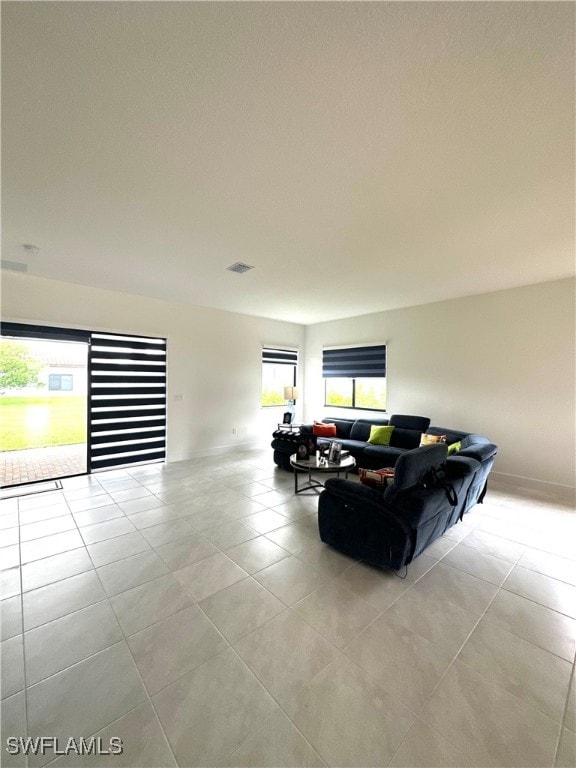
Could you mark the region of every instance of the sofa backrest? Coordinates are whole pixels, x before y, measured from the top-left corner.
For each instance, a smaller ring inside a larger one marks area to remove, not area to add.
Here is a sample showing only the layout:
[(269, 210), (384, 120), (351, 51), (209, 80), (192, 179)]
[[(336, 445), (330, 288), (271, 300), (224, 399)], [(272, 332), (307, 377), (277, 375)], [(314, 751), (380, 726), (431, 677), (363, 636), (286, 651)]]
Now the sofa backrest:
[(418, 430), (410, 429), (406, 429), (395, 426), (390, 439), (390, 447), (408, 450), (414, 449), (419, 447), (422, 433)]
[(335, 424), (337, 431), (337, 438), (342, 439), (347, 439), (350, 437), (350, 433), (351, 429), (356, 420), (350, 419), (327, 418), (322, 418), (322, 422), (328, 424)]
[(395, 465), (394, 484), (387, 489), (386, 495), (391, 490), (399, 491), (416, 486), (433, 469), (437, 469), (443, 465), (447, 457), (447, 448), (446, 444), (439, 443), (434, 445), (420, 447), (406, 452), (399, 457)]
[(419, 447), (422, 433), (426, 431), (430, 423), (430, 419), (425, 417), (406, 415), (392, 415), (390, 418), (390, 425), (395, 427), (391, 436), (390, 445), (391, 447), (409, 450)]
[(415, 430), (421, 433), (426, 431), (430, 425), (430, 419), (426, 417), (397, 414), (393, 414), (389, 420), (389, 424), (398, 428), (405, 429)]
[(448, 445), (458, 441), (462, 442), (462, 449), (463, 449), (472, 445), (490, 443), (490, 440), (485, 436), (474, 433), (448, 428), (434, 426), (430, 426), (426, 431), (427, 434), (436, 435), (446, 435), (446, 441)]
[(350, 439), (360, 441), (367, 442), (370, 436), (371, 428), (372, 425), (379, 426), (384, 426), (389, 424), (388, 418), (373, 418), (369, 419), (357, 419), (352, 426), (349, 436)]

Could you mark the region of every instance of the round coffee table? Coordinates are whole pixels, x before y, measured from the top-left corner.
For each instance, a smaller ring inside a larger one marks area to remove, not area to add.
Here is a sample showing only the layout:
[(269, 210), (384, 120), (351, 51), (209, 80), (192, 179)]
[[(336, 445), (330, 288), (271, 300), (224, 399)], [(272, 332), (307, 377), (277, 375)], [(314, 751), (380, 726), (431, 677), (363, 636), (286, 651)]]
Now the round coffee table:
[[(324, 484), (319, 480), (312, 478), (312, 473), (334, 473), (338, 476), (343, 472), (346, 479), (348, 476), (348, 472), (355, 467), (356, 463), (352, 456), (347, 456), (337, 463), (320, 459), (315, 456), (305, 459), (298, 459), (296, 452), (290, 456), (290, 464), (294, 469), (295, 494), (301, 493), (307, 490), (314, 489), (323, 488)], [(299, 470), (308, 472), (308, 480), (304, 485), (299, 487), (298, 480)]]

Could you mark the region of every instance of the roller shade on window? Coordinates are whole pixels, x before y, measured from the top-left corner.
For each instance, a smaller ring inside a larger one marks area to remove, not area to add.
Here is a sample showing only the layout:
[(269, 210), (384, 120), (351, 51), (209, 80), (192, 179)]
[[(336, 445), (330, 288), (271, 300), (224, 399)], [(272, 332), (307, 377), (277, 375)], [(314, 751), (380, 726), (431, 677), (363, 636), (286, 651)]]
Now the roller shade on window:
[(40, 339), (50, 341), (65, 341), (89, 343), (91, 335), (89, 331), (62, 328), (58, 327), (1, 322), (1, 335), (8, 338)]
[(90, 369), (89, 417), (90, 427), (90, 469), (95, 470), (165, 459), (166, 445), (166, 339), (92, 333), (89, 361)]
[(323, 349), (323, 378), (381, 378), (386, 377), (386, 345), (373, 345), (367, 346)]
[(294, 350), (263, 348), (262, 353), (262, 363), (275, 364), (297, 365), (298, 361), (298, 352)]

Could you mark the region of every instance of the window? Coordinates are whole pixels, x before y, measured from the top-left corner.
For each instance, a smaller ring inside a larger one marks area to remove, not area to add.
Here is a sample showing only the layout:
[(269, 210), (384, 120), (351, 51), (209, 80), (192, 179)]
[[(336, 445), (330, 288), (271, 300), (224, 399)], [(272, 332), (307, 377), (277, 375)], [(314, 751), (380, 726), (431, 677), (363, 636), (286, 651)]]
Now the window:
[(73, 391), (73, 374), (49, 374), (48, 387), (50, 391)]
[(353, 397), (354, 379), (340, 378), (327, 378), (325, 381), (325, 405), (344, 407), (353, 407)]
[(262, 348), (262, 390), (261, 403), (262, 407), (277, 406), (285, 406), (284, 387), (296, 386), (298, 352), (295, 350)]
[(376, 345), (329, 349), (323, 350), (323, 375), (325, 383), (325, 406), (355, 408), (369, 410), (386, 410), (386, 345)]

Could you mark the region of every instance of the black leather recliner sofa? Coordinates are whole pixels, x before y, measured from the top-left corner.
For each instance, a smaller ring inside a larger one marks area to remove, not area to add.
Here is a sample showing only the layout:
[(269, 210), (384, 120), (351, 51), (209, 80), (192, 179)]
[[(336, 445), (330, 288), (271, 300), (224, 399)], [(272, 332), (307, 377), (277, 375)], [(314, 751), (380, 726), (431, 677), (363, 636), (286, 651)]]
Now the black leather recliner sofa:
[(396, 569), (408, 564), (436, 539), (457, 522), (474, 503), (471, 489), (480, 465), (475, 459), (459, 456), (447, 458), (447, 446), (442, 443), (406, 451), (396, 462), (394, 481), (384, 492), (352, 481), (336, 478), (327, 480), (319, 497), (318, 518), (320, 536), (323, 541), (344, 553), (374, 565)]
[[(446, 444), (461, 442), (461, 447), (455, 457), (475, 459), (479, 464), (469, 493), (470, 505), (481, 502), (486, 492), (487, 479), (497, 454), (497, 446), (489, 441), (485, 436), (449, 428), (430, 426), (430, 418), (407, 415), (392, 415), (388, 418), (334, 419), (323, 419), (324, 423), (336, 424), (336, 437), (355, 459), (358, 467), (373, 469), (395, 466), (398, 459), (408, 451), (419, 447), (422, 433), (437, 435), (446, 435)], [(289, 461), (290, 455), (296, 452), (298, 443), (313, 433), (313, 424), (301, 425), (299, 435), (278, 431), (274, 432), (272, 443), (274, 462), (282, 468), (292, 472)], [(387, 425), (394, 426), (389, 446), (371, 445), (368, 441), (372, 425)]]

